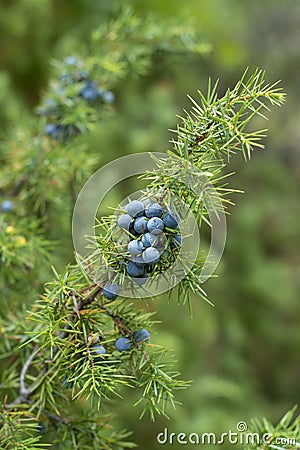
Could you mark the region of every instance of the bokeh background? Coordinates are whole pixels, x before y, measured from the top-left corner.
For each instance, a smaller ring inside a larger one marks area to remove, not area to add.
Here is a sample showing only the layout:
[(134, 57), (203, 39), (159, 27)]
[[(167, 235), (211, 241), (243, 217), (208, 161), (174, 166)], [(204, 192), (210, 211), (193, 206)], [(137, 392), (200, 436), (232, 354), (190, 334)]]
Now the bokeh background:
[[(62, 58), (84, 46), (92, 30), (112, 17), (121, 5), (128, 4), (146, 21), (150, 13), (162, 25), (171, 20), (199, 34), (206, 51), (199, 55), (158, 55), (148, 76), (129, 76), (115, 87), (116, 101), (114, 114), (85, 138), (91, 148), (97, 148), (100, 166), (121, 155), (143, 151), (162, 151), (169, 147), (170, 129), (176, 125), (176, 115), (190, 106), (186, 94), (196, 96), (197, 89), (205, 90), (207, 78), (220, 79), (219, 93), (237, 81), (247, 66), (252, 71), (258, 66), (265, 70), (270, 83), (280, 78), (288, 99), (284, 107), (270, 110), (265, 150), (255, 152), (251, 161), (246, 163), (239, 154), (232, 159), (228, 170), (237, 172), (231, 179), (232, 186), (245, 191), (245, 195), (235, 194), (232, 198), (236, 205), (230, 208), (226, 249), (216, 277), (205, 284), (206, 292), (215, 304), (214, 308), (195, 297), (193, 301), (194, 317), (190, 318), (188, 309), (162, 297), (147, 307), (157, 311), (157, 320), (161, 321), (152, 340), (173, 350), (184, 378), (193, 380), (192, 386), (178, 397), (182, 404), (171, 415), (171, 420), (160, 419), (150, 425), (146, 418), (139, 422), (137, 411), (131, 407), (135, 392), (128, 391), (124, 400), (118, 400), (111, 408), (117, 412), (116, 424), (133, 430), (133, 439), (143, 450), (161, 448), (156, 442), (156, 435), (166, 426), (170, 432), (224, 432), (235, 428), (237, 421), (264, 416), (275, 422), (300, 399), (300, 370), (299, 366), (300, 338), (299, 300), (300, 276), (299, 254), (300, 246), (300, 155), (299, 150), (300, 128), (299, 90), (300, 52), (300, 3), (295, 0), (272, 0), (244, 2), (237, 0), (183, 1), (173, 0), (124, 1), (113, 0), (0, 0), (0, 23), (1, 29), (0, 52), (0, 134), (2, 142), (11, 134), (15, 123), (29, 121), (51, 76), (50, 59)], [(60, 268), (73, 259), (70, 235), (57, 262)]]

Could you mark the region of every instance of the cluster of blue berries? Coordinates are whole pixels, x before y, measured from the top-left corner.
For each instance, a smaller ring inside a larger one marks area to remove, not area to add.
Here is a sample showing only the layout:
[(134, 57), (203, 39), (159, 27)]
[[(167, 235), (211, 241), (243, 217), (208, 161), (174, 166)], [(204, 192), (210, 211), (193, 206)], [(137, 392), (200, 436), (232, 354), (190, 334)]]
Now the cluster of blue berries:
[[(56, 93), (59, 96), (65, 94), (69, 100), (78, 100), (82, 99), (87, 102), (92, 102), (98, 99), (107, 104), (112, 104), (115, 100), (115, 96), (113, 92), (104, 89), (98, 86), (97, 82), (91, 79), (89, 71), (85, 70), (83, 63), (74, 56), (70, 56), (64, 59), (65, 72), (59, 78)], [(56, 140), (63, 140), (80, 133), (80, 129), (75, 124), (63, 124), (63, 115), (60, 107), (57, 101), (52, 98), (47, 98), (42, 106), (38, 110), (39, 114), (46, 116), (49, 121), (44, 128), (44, 133)], [(76, 88), (66, 92), (69, 86)]]
[(6, 200), (2, 201), (0, 208), (1, 210), (1, 212), (5, 213), (9, 212), (13, 210), (13, 204), (11, 200)]
[[(132, 343), (136, 344), (140, 344), (144, 343), (149, 342), (150, 337), (150, 333), (145, 329), (141, 329), (133, 333), (132, 340), (128, 337), (122, 337), (118, 338), (115, 342), (115, 349), (120, 352), (128, 351), (132, 348)], [(97, 361), (101, 361), (101, 356), (106, 354), (107, 352), (106, 348), (103, 345), (97, 344), (92, 347), (92, 353), (96, 358), (93, 360)]]
[[(180, 220), (178, 214), (170, 212), (156, 202), (147, 199), (143, 201), (134, 200), (127, 204), (124, 209), (125, 213), (119, 216), (118, 221), (118, 226), (125, 231), (130, 240), (127, 245), (125, 268), (126, 272), (138, 286), (144, 285), (147, 281), (157, 263), (159, 263), (161, 256), (169, 254), (169, 250), (173, 250), (180, 247), (182, 243), (182, 238), (180, 232)], [(112, 301), (116, 299), (120, 292), (120, 286), (115, 283), (107, 282), (102, 290), (102, 294), (107, 300)]]
[[(124, 208), (124, 213), (118, 217), (118, 226), (130, 237), (127, 248), (125, 268), (127, 273), (137, 285), (141, 285), (145, 284), (152, 269), (160, 260), (162, 254), (166, 254), (169, 249), (173, 250), (180, 247), (182, 243), (182, 239), (180, 229), (180, 221), (179, 217), (176, 213), (172, 213), (166, 208), (162, 207), (159, 203), (147, 199), (143, 201), (134, 200), (128, 203)], [(145, 328), (134, 332), (132, 336), (118, 338), (115, 343), (115, 347), (117, 351), (122, 352), (129, 351), (133, 343), (137, 344), (149, 342), (150, 334)], [(102, 288), (103, 297), (110, 301), (114, 300), (119, 296), (120, 290), (119, 284), (108, 281)], [(96, 360), (100, 360), (101, 356), (105, 355), (107, 351), (103, 345), (97, 344), (92, 347), (92, 352)]]
[(126, 271), (136, 284), (141, 285), (146, 283), (149, 275), (152, 271), (154, 266), (159, 262), (162, 255), (167, 253), (169, 249), (173, 250), (181, 245), (182, 239), (179, 226), (180, 222), (179, 216), (175, 213), (171, 213), (157, 202), (152, 202), (149, 198), (143, 201), (133, 200), (124, 207), (125, 213), (118, 218), (118, 226), (122, 229), (126, 231), (130, 238), (127, 248), (128, 252), (126, 267)]

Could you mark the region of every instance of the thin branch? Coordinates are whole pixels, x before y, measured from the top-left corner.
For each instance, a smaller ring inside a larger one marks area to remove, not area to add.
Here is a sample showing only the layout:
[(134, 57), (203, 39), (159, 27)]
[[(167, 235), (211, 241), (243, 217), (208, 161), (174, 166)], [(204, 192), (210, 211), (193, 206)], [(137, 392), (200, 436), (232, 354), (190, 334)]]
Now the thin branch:
[(98, 302), (96, 302), (96, 304), (99, 308), (107, 313), (113, 320), (115, 324), (123, 334), (125, 329), (125, 333), (130, 334), (132, 334), (132, 331), (127, 327), (119, 316), (114, 313), (102, 304)]
[(26, 388), (25, 381), (26, 375), (29, 368), (38, 350), (38, 345), (35, 345), (35, 346), (32, 352), (27, 359), (21, 371), (20, 378), (20, 394), (24, 396), (26, 396), (29, 394), (29, 390)]
[[(30, 403), (29, 398), (30, 396), (38, 385), (40, 380), (38, 379), (27, 388), (25, 382), (26, 375), (29, 368), (34, 358), (41, 348), (36, 344), (31, 353), (25, 362), (21, 370), (20, 377), (20, 392), (18, 397), (11, 403), (4, 405), (8, 408), (14, 407), (18, 404), (23, 403)], [(80, 319), (80, 310), (93, 302), (98, 294), (101, 293), (102, 289), (98, 284), (86, 297), (77, 302), (74, 293), (72, 297), (74, 304), (74, 309), (70, 316), (71, 321), (75, 318)], [(52, 357), (49, 361), (49, 359), (45, 360), (45, 366), (42, 372), (42, 377), (47, 373), (48, 369), (48, 364), (53, 361), (55, 357), (59, 350), (59, 346), (55, 346), (53, 350)], [(64, 339), (69, 335), (66, 331), (60, 333), (60, 338)], [(66, 326), (66, 329), (69, 329), (69, 326)], [(95, 286), (94, 284), (89, 287)], [(79, 293), (76, 294), (79, 296)]]
[(18, 397), (11, 403), (10, 404), (6, 404), (6, 407), (12, 407), (20, 403), (26, 403), (28, 402), (28, 398), (32, 392), (31, 386), (27, 389), (25, 383), (26, 375), (32, 362), (34, 358), (38, 352), (39, 348), (37, 344), (35, 346), (31, 353), (25, 362), (22, 368), (20, 375), (20, 393)]

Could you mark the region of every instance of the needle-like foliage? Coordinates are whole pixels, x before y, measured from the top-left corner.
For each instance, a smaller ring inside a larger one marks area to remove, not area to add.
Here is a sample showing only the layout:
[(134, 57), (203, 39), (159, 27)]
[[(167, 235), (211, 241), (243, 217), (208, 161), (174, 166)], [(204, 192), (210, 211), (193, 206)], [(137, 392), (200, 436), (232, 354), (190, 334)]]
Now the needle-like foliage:
[(295, 406), (284, 415), (276, 425), (273, 425), (267, 418), (259, 419), (257, 418), (252, 421), (249, 431), (259, 438), (256, 446), (254, 443), (250, 447), (246, 447), (246, 450), (255, 449), (253, 450), (258, 450), (262, 448), (266, 450), (276, 449), (277, 450), (284, 450), (288, 448), (295, 449), (300, 448), (300, 417), (297, 413), (297, 406)]
[[(113, 269), (120, 285), (126, 278), (122, 257), (126, 261), (126, 252), (120, 255), (115, 218), (101, 218), (96, 229), (97, 237), (90, 255), (81, 264), (69, 265), (61, 275), (53, 267), (54, 279), (45, 285), (45, 289), (28, 312), (25, 320), (23, 311), (10, 313), (0, 321), (1, 334), (0, 345), (2, 361), (10, 367), (1, 377), (2, 407), (0, 422), (1, 444), (3, 448), (24, 449), (47, 448), (43, 441), (42, 428), (46, 426), (53, 443), (60, 449), (115, 449), (132, 448), (127, 432), (115, 432), (103, 410), (112, 400), (126, 395), (126, 388), (134, 388), (139, 397), (135, 404), (142, 418), (147, 412), (153, 421), (157, 415), (169, 416), (169, 407), (176, 406), (176, 391), (187, 387), (190, 383), (182, 380), (165, 348), (147, 342), (139, 342), (135, 337), (138, 330), (155, 326), (152, 314), (121, 296), (109, 301), (103, 294), (106, 269)], [(63, 190), (74, 202), (80, 187), (95, 165), (97, 158), (86, 151), (79, 138), (99, 120), (113, 112), (113, 89), (116, 82), (132, 71), (143, 74), (150, 68), (151, 56), (155, 51), (205, 51), (201, 44), (176, 28), (162, 31), (152, 22), (144, 23), (127, 11), (113, 23), (94, 32), (91, 43), (91, 54), (85, 57), (76, 55), (56, 63), (56, 78), (44, 96), (38, 110), (40, 117), (29, 132), (20, 131), (6, 147), (6, 152), (13, 156), (4, 170), (0, 188), (10, 189), (21, 208), (1, 220), (0, 227), (2, 275), (12, 270), (14, 274), (5, 276), (7, 283), (1, 287), (3, 293), (13, 281), (32, 271), (38, 283), (41, 279), (39, 255), (45, 257), (48, 244), (36, 231), (39, 223), (41, 234), (46, 235), (53, 216), (66, 208), (57, 193)], [(156, 169), (143, 175), (148, 184), (143, 195), (155, 196), (167, 205), (172, 204), (174, 196), (194, 214), (199, 225), (210, 226), (210, 210), (220, 213), (232, 191), (222, 170), (232, 154), (242, 151), (247, 160), (255, 147), (261, 148), (265, 130), (251, 130), (253, 117), (262, 117), (269, 104), (281, 105), (285, 97), (276, 86), (266, 84), (263, 72), (258, 70), (247, 78), (246, 72), (233, 89), (220, 96), (216, 85), (209, 84), (206, 96), (199, 91), (199, 99), (192, 100), (192, 110), (180, 119), (171, 148), (163, 159), (155, 158)], [(162, 258), (160, 264), (152, 268), (151, 276), (161, 275), (179, 259), (183, 267), (188, 268), (186, 276), (177, 283), (178, 301), (190, 304), (190, 292), (196, 293), (208, 301), (202, 287), (201, 272), (207, 255), (198, 254), (191, 271), (188, 266), (188, 255), (182, 255), (176, 247), (172, 253)], [(79, 407), (84, 399), (87, 408), (79, 415), (71, 409), (74, 401)], [(126, 337), (127, 351), (118, 351), (116, 340)], [(103, 278), (92, 281), (98, 270)], [(31, 227), (24, 221), (29, 217), (33, 220)], [(97, 353), (98, 345), (106, 351)], [(173, 239), (171, 230), (168, 239)], [(140, 299), (144, 297), (142, 289)]]

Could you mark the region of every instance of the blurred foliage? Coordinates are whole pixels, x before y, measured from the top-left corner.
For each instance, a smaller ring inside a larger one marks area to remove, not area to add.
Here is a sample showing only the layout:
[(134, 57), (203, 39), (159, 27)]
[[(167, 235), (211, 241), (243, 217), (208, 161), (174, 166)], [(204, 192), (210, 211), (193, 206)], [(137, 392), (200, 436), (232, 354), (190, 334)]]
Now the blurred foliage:
[[(175, 350), (179, 370), (194, 383), (182, 396), (183, 407), (178, 407), (169, 422), (162, 419), (151, 425), (146, 421), (135, 422), (136, 414), (128, 410), (126, 402), (117, 405), (119, 426), (134, 430), (133, 440), (143, 449), (161, 448), (156, 442), (156, 434), (168, 425), (170, 432), (220, 432), (233, 429), (239, 420), (249, 421), (252, 416), (266, 416), (275, 423), (288, 408), (299, 401), (299, 350), (300, 346), (299, 321), (299, 290), (300, 286), (299, 243), (300, 230), (299, 219), (300, 158), (299, 151), (299, 93), (300, 3), (290, 0), (283, 2), (276, 0), (241, 2), (237, 0), (219, 0), (188, 2), (151, 0), (144, 2), (133, 0), (111, 2), (107, 1), (79, 0), (70, 1), (2, 0), (0, 19), (1, 30), (0, 63), (1, 140), (10, 134), (13, 123), (26, 123), (46, 86), (52, 72), (48, 62), (53, 58), (61, 58), (84, 47), (90, 32), (97, 25), (111, 19), (122, 4), (129, 4), (147, 21), (150, 13), (156, 14), (158, 26), (162, 27), (171, 20), (203, 35), (203, 41), (210, 44), (212, 51), (206, 54), (173, 56), (157, 48), (149, 74), (140, 76), (130, 74), (115, 85), (117, 114), (107, 118), (84, 139), (84, 144), (98, 153), (102, 165), (118, 156), (140, 151), (162, 151), (171, 137), (165, 130), (174, 127), (176, 113), (181, 114), (183, 106), (188, 108), (187, 92), (193, 96), (197, 89), (203, 89), (209, 75), (214, 80), (220, 77), (219, 93), (237, 81), (246, 66), (266, 68), (268, 81), (282, 78), (284, 89), (288, 94), (286, 105), (280, 110), (271, 110), (270, 125), (265, 151), (258, 150), (251, 161), (246, 164), (239, 155), (232, 159), (229, 170), (238, 172), (232, 180), (234, 186), (246, 190), (246, 195), (235, 195), (236, 207), (229, 208), (232, 215), (228, 219), (228, 239), (222, 262), (217, 271), (219, 277), (208, 281), (206, 290), (216, 306), (212, 308), (194, 297), (194, 319), (190, 319), (188, 311), (161, 298), (148, 306), (148, 310), (159, 309), (157, 316), (162, 322), (153, 341)], [(62, 265), (71, 259), (72, 249), (70, 240), (66, 236)], [(123, 196), (139, 187), (128, 182), (122, 191)], [(121, 192), (112, 195), (115, 202), (121, 199)], [(6, 158), (0, 151), (0, 162)], [(51, 229), (55, 235), (55, 223)]]

